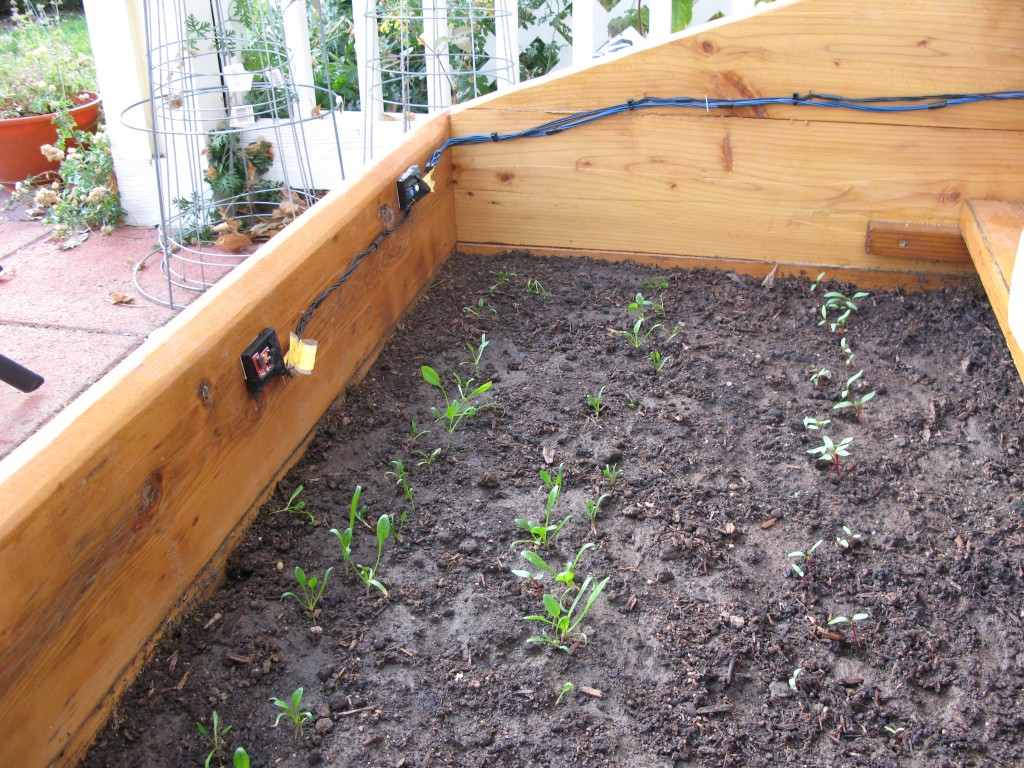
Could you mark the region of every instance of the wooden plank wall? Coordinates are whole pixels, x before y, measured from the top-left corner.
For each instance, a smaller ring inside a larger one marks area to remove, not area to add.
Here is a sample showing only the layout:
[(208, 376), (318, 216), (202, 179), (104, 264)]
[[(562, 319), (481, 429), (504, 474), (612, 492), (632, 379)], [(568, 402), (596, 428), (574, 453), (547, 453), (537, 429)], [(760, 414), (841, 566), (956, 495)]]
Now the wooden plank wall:
[[(675, 258), (726, 259), (753, 272), (766, 271), (776, 262), (816, 269), (893, 270), (893, 281), (906, 281), (907, 273), (974, 274), (955, 227), (965, 198), (1023, 199), (1024, 188), (1024, 102), (1018, 101), (898, 114), (881, 114), (785, 105), (714, 112), (663, 109), (628, 112), (553, 137), (474, 145), (454, 150), (457, 233), (461, 250), (484, 251), (513, 247), (542, 252), (631, 253), (670, 262)], [(1004, 0), (792, 0), (740, 20), (715, 23), (674, 37), (669, 42), (567, 75), (546, 79), (452, 112), (453, 136), (519, 130), (577, 111), (622, 103), (645, 95), (734, 98), (814, 92), (860, 97), (1013, 90), (1024, 85), (1024, 3)], [(914, 248), (895, 253), (867, 253), (866, 233), (872, 219), (894, 226), (942, 225), (949, 241), (933, 259)]]
[(426, 124), (363, 177), (323, 201), (182, 314), (46, 427), (0, 462), (0, 764), (25, 768), (75, 764), (166, 620), (180, 610), (183, 595), (193, 595), (216, 576), (242, 528), (305, 443), (321, 414), (347, 385), (362, 374), (401, 315), (426, 286), (455, 243), (452, 194), (446, 183), (414, 207), (412, 217), (363, 262), (350, 280), (317, 310), (304, 335), (320, 342), (314, 374), (271, 381), (260, 401), (248, 397), (238, 356), (265, 326), (275, 327), (285, 343), (300, 314), (384, 228), (379, 214), (383, 205), (396, 206), (395, 179), (448, 136), (448, 117), (444, 114)]

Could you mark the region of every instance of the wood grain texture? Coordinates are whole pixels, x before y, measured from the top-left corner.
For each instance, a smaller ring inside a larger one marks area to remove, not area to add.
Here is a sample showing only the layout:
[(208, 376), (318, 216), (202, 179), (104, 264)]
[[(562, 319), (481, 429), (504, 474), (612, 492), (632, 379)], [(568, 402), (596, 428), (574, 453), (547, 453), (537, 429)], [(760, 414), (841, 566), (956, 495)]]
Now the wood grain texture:
[[(603, 251), (545, 247), (527, 250), (531, 255), (562, 258), (590, 258), (614, 262), (628, 262), (668, 269), (717, 269), (764, 279), (775, 267), (777, 276), (803, 277), (811, 281), (821, 271), (820, 265), (778, 264), (750, 260), (694, 257), (621, 251)], [(860, 287), (872, 290), (899, 288), (909, 291), (922, 291), (977, 281), (977, 274), (951, 275), (858, 269), (837, 268), (828, 270), (828, 278), (850, 282)], [(459, 242), (456, 249), (461, 253), (483, 256), (495, 256), (510, 252), (507, 246), (490, 243)]]
[[(970, 264), (929, 259), (892, 259), (865, 253), (864, 243), (868, 220), (877, 219), (955, 226), (964, 197), (1001, 197), (1018, 188), (1024, 177), (1024, 136), (1022, 132), (732, 118), (690, 117), (629, 113), (552, 137), (475, 145), (455, 149), (456, 214), (459, 241), (502, 243), (514, 248), (564, 247), (588, 250), (627, 251), (898, 271), (962, 274), (972, 271)], [(508, 131), (539, 122), (543, 113), (467, 110), (459, 115), (459, 132)]]
[(918, 224), (904, 222), (871, 220), (868, 224), (865, 242), (865, 252), (872, 255), (898, 259), (930, 260), (940, 262), (971, 263), (971, 256), (958, 225)]
[[(669, 42), (534, 82), (487, 100), (471, 109), (578, 111), (620, 103), (646, 95), (733, 98), (783, 96), (812, 91), (849, 97), (890, 96), (1002, 91), (1020, 87), (1020, 73), (1024, 67), (1024, 3), (1016, 0), (862, 0), (798, 0), (774, 3), (751, 17), (737, 20), (725, 19), (675, 35)], [(737, 111), (737, 115), (765, 118), (1011, 129), (1020, 126), (1022, 110), (1020, 101), (900, 114), (877, 114), (811, 107), (769, 106)], [(456, 118), (454, 134), (462, 133)]]
[(259, 401), (247, 396), (238, 356), (263, 327), (275, 327), (285, 338), (305, 306), (342, 273), (354, 254), (367, 246), (384, 226), (377, 215), (383, 205), (396, 205), (395, 178), (412, 163), (423, 163), (429, 150), (448, 137), (448, 117), (443, 115), (424, 126), (351, 186), (332, 194), (159, 332), (61, 415), (0, 462), (0, 728), (4, 763), (25, 767), (74, 764), (109, 710), (111, 698), (165, 620), (180, 610), (182, 597), (203, 588), (195, 577), (205, 571), (213, 579), (246, 518), (287, 467), (328, 405), (366, 368), (402, 313), (423, 289), (455, 244), (452, 191), (442, 182), (437, 192), (418, 204), (410, 220), (362, 263), (349, 281), (319, 308), (304, 335), (320, 342), (314, 375), (273, 380)]
[(1008, 317), (1009, 309), (1009, 287), (1018, 248), (1024, 229), (1024, 203), (1015, 203), (992, 200), (968, 200), (964, 207), (960, 225), (985, 290), (1004, 335), (1020, 376), (1024, 379), (1024, 351), (1010, 329)]

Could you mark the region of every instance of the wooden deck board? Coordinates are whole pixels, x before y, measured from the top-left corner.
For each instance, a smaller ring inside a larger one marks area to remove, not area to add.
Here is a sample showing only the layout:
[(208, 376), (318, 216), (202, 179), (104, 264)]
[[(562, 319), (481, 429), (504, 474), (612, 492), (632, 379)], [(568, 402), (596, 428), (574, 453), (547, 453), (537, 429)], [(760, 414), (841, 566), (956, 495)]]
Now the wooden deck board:
[(989, 200), (967, 200), (962, 211), (961, 229), (995, 314), (1008, 344), (1019, 374), (1024, 378), (1024, 352), (1009, 328), (1009, 289), (1018, 247), (1024, 227), (1024, 203)]

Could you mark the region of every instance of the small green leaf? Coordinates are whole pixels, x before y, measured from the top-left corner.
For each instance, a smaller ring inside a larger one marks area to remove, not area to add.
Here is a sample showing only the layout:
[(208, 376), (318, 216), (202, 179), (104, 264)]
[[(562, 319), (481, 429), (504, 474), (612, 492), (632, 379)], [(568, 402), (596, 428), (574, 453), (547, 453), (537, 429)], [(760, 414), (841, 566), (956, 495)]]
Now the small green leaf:
[(434, 369), (429, 366), (423, 365), (421, 368), (421, 374), (424, 380), (433, 387), (441, 388), (441, 383), (439, 375)]

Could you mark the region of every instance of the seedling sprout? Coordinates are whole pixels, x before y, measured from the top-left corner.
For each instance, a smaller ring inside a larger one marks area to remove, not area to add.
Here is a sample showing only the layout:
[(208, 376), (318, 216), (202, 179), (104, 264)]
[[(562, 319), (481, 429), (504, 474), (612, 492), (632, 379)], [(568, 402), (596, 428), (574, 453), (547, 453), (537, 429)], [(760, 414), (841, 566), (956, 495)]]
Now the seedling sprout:
[(481, 334), (481, 343), (477, 346), (467, 342), (466, 345), (470, 351), (472, 359), (461, 364), (465, 365), (472, 365), (475, 367), (479, 367), (485, 348), (491, 343), (486, 338), (486, 334)]
[(792, 570), (799, 576), (800, 576), (805, 587), (808, 579), (814, 580), (815, 576), (813, 554), (818, 547), (823, 543), (823, 540), (818, 540), (805, 551), (799, 550), (788, 553), (787, 558), (798, 558), (803, 563), (803, 567), (797, 563), (790, 563)]
[(303, 688), (299, 686), (291, 695), (288, 701), (275, 697), (271, 697), (269, 702), (285, 711), (278, 713), (273, 727), (277, 727), (283, 718), (287, 718), (294, 726), (296, 740), (301, 738), (304, 725), (314, 719), (311, 711), (301, 709), (301, 702), (303, 694)]
[(615, 484), (619, 475), (620, 475), (621, 471), (618, 467), (617, 463), (609, 465), (606, 465), (602, 472), (603, 475), (609, 480), (611, 484)]
[(813, 385), (820, 389), (822, 388), (827, 380), (831, 378), (831, 372), (828, 368), (823, 368), (810, 376), (810, 380)]
[(315, 518), (307, 509), (306, 501), (296, 501), (297, 497), (305, 490), (303, 485), (299, 485), (289, 498), (284, 506), (272, 512), (271, 514), (276, 514), (281, 512), (285, 512), (295, 514), (306, 515), (311, 523), (315, 523)]
[(653, 368), (655, 374), (659, 373), (662, 368), (672, 360), (672, 356), (663, 356), (659, 351), (653, 351), (649, 353), (647, 360)]
[(474, 388), (473, 383), (474, 379), (470, 378), (464, 381), (457, 374), (453, 374), (457, 387), (457, 394), (448, 392), (442, 384), (438, 373), (432, 367), (424, 365), (421, 369), (421, 375), (428, 384), (440, 390), (445, 400), (445, 408), (431, 407), (430, 412), (446, 431), (450, 435), (467, 419), (486, 409), (501, 406), (495, 402), (476, 405), (476, 399), (491, 388), (493, 382), (488, 381)]
[(602, 386), (595, 394), (586, 393), (586, 400), (587, 404), (594, 412), (594, 417), (599, 418), (601, 412), (605, 406), (602, 402), (603, 393), (606, 387)]
[(797, 666), (788, 680), (789, 687), (795, 692), (798, 692), (798, 678), (802, 673), (803, 669)]
[(317, 606), (325, 590), (329, 576), (333, 570), (333, 567), (328, 568), (322, 578), (314, 576), (307, 576), (301, 567), (295, 566), (295, 577), (298, 583), (301, 594), (289, 591), (282, 594), (280, 600), (290, 596), (314, 617)]
[(843, 616), (836, 616), (828, 621), (828, 626), (834, 626), (844, 624), (849, 624), (851, 629), (852, 641), (855, 645), (859, 643), (857, 628), (858, 623), (868, 620), (871, 616), (866, 612), (853, 614), (851, 617)]
[(837, 543), (842, 550), (846, 552), (852, 551), (855, 546), (861, 542), (863, 536), (846, 525), (841, 526), (845, 535), (836, 537)]
[(806, 431), (819, 431), (832, 422), (828, 419), (824, 420), (820, 420), (814, 417), (804, 417), (803, 421), (803, 425)]
[(594, 501), (588, 499), (585, 502), (585, 511), (584, 513), (590, 522), (592, 531), (596, 534), (596, 518), (604, 501), (609, 497), (609, 494), (602, 494)]
[(571, 681), (566, 681), (563, 685), (556, 699), (555, 705), (557, 706), (565, 695), (573, 690), (575, 686)]
[(840, 459), (850, 456), (848, 448), (853, 439), (852, 437), (846, 437), (836, 445), (828, 435), (822, 435), (822, 445), (807, 450), (807, 454), (816, 455), (818, 462), (827, 462), (831, 463), (838, 478), (841, 476), (840, 467)]
[[(605, 577), (602, 581), (594, 583), (593, 578), (588, 576), (582, 585), (570, 607), (566, 609), (554, 595), (546, 593), (543, 598), (546, 615), (530, 615), (523, 619), (538, 622), (544, 625), (544, 634), (530, 637), (526, 642), (539, 642), (548, 644), (570, 654), (581, 643), (585, 645), (588, 641), (587, 635), (578, 628), (611, 577)], [(589, 595), (581, 610), (577, 613), (580, 602), (589, 589)]]
[(211, 725), (209, 731), (201, 722), (197, 722), (198, 729), (211, 748), (209, 753), (206, 758), (204, 765), (205, 768), (210, 768), (213, 758), (217, 755), (219, 764), (223, 764), (220, 757), (224, 747), (224, 738), (232, 729), (231, 725), (221, 727), (218, 711), (214, 710), (212, 714)]

